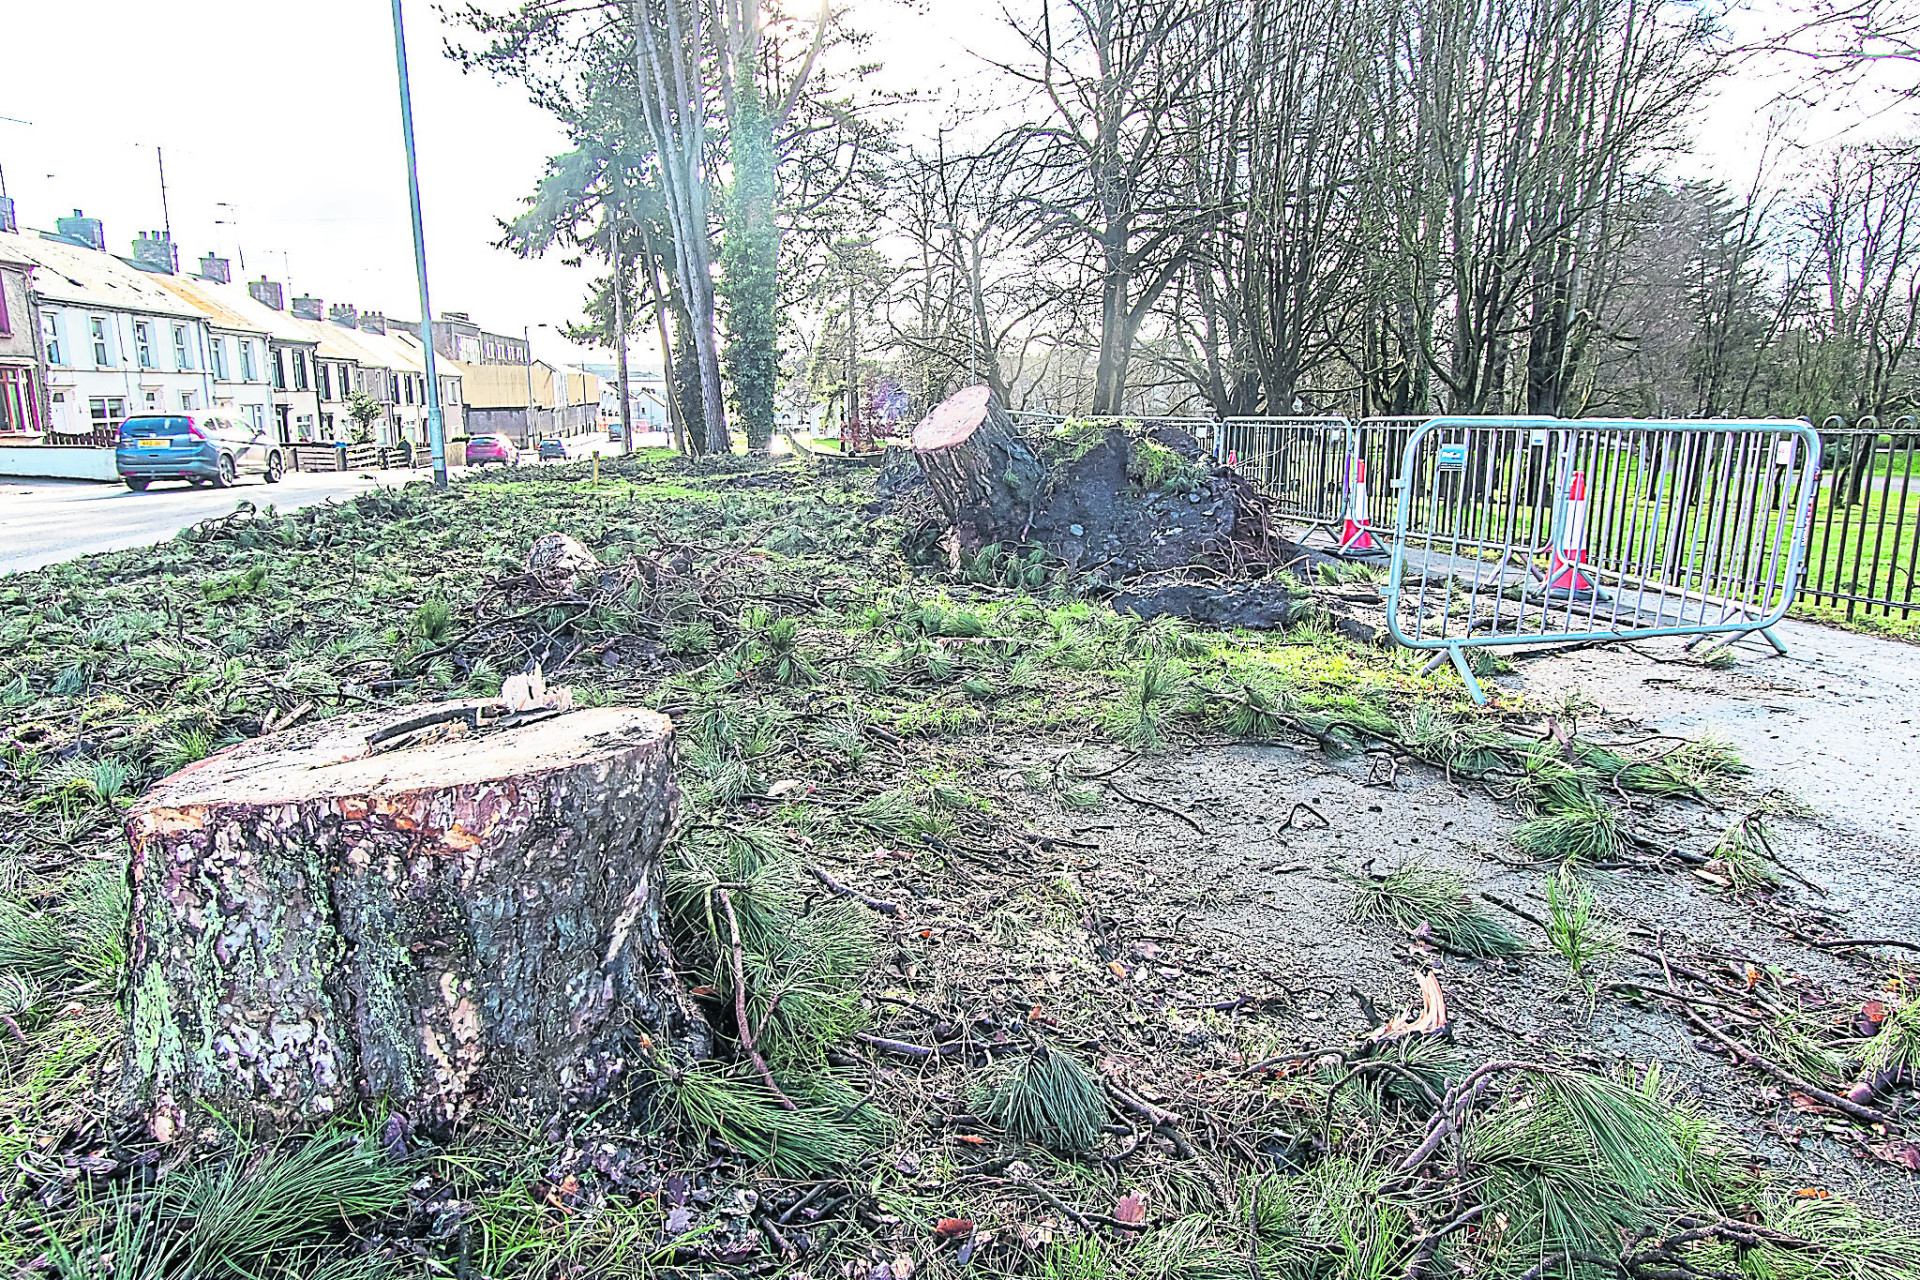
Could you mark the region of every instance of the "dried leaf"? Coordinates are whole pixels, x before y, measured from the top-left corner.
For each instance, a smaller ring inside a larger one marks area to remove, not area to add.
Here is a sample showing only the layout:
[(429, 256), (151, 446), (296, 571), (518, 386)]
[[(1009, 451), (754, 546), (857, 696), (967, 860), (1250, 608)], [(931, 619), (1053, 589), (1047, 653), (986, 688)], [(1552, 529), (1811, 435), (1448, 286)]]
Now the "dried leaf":
[(891, 1265), (891, 1273), (894, 1280), (911, 1280), (915, 1267), (914, 1261), (910, 1255), (902, 1253), (895, 1258)]
[(1143, 1225), (1146, 1220), (1146, 1199), (1144, 1193), (1130, 1192), (1117, 1201), (1113, 1215), (1116, 1221), (1130, 1225)]
[(942, 1218), (937, 1223), (934, 1232), (937, 1239), (958, 1239), (970, 1235), (974, 1229), (973, 1220), (965, 1218)]
[(1822, 1200), (1831, 1198), (1831, 1193), (1821, 1188), (1811, 1186), (1798, 1189), (1795, 1193), (1796, 1198), (1814, 1200)]

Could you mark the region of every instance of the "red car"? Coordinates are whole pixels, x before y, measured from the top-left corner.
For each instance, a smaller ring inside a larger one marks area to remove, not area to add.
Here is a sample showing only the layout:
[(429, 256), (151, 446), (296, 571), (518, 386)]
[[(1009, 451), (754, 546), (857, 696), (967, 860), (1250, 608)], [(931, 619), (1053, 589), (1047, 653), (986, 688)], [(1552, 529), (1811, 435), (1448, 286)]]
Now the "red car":
[(512, 441), (502, 435), (485, 435), (470, 438), (467, 444), (466, 457), (467, 465), (476, 468), (490, 463), (505, 466), (519, 464), (519, 451)]

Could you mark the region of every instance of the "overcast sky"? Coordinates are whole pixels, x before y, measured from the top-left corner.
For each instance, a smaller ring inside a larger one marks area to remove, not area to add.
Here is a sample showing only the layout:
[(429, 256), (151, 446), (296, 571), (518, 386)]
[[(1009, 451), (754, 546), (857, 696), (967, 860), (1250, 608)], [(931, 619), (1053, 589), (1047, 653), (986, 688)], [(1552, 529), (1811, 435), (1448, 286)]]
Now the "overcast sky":
[[(282, 0), (92, 0), (82, 12), (60, 3), (9, 4), (6, 69), (0, 91), (0, 169), (24, 228), (46, 228), (77, 207), (105, 220), (109, 249), (125, 255), (135, 234), (163, 223), (156, 147), (164, 151), (171, 225), (184, 261), (215, 249), (299, 291), (409, 318), (417, 314), (388, 0), (336, 0), (325, 6)], [(463, 74), (441, 53), (447, 32), (426, 0), (408, 0), (408, 37), (434, 308), (465, 311), (496, 331), (575, 318), (588, 273), (553, 260), (525, 262), (489, 246), (565, 137), (511, 85)], [(976, 97), (992, 79), (974, 52), (1007, 53), (996, 0), (853, 0), (855, 17), (874, 31), (885, 84), (953, 97)], [(1746, 78), (1701, 117), (1698, 167), (1743, 182), (1758, 150), (1773, 85)], [(1849, 128), (1885, 131), (1900, 124), (1872, 94), (1859, 94), (1795, 123), (1796, 134), (1820, 141)], [(535, 349), (554, 357), (606, 359), (536, 330)], [(909, 113), (912, 129), (930, 129), (946, 110), (933, 103)]]

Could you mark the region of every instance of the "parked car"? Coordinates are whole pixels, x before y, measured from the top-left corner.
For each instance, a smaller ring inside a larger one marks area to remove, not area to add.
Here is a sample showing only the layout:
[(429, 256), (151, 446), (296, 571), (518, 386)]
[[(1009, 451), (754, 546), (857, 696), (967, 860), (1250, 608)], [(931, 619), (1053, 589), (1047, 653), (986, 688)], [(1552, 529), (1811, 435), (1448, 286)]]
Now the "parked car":
[(466, 454), (467, 464), (473, 468), (488, 464), (519, 465), (519, 450), (512, 441), (503, 435), (483, 435), (471, 437), (467, 443)]
[(266, 429), (226, 416), (207, 414), (146, 414), (129, 417), (120, 426), (116, 447), (116, 471), (131, 491), (145, 491), (154, 480), (184, 480), (196, 485), (230, 486), (243, 474), (258, 474), (268, 483), (277, 483), (285, 472), (285, 456), (280, 445), (268, 436)]
[(549, 438), (541, 440), (538, 447), (538, 458), (543, 461), (552, 459), (566, 460), (569, 455), (564, 441), (554, 438)]

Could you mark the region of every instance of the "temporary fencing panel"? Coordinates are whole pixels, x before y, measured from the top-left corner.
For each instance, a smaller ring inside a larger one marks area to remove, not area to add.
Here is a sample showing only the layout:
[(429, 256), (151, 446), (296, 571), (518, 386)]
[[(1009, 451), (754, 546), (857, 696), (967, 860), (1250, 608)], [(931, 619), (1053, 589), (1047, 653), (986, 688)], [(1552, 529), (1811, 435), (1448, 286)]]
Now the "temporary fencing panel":
[(1332, 529), (1338, 528), (1348, 513), (1349, 482), (1355, 440), (1353, 424), (1345, 417), (1235, 417), (1218, 422), (1214, 443), (1215, 462), (1233, 467), (1275, 501), (1276, 511), (1282, 517)]
[(1485, 701), (1464, 650), (1499, 645), (1760, 631), (1784, 653), (1770, 628), (1787, 612), (1801, 570), (1821, 455), (1820, 435), (1802, 421), (1665, 421), (1439, 417), (1408, 433), (1398, 469), (1387, 600), (1389, 631), (1404, 646), (1435, 651), (1434, 666), (1451, 658), (1476, 701)]

